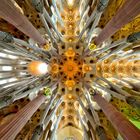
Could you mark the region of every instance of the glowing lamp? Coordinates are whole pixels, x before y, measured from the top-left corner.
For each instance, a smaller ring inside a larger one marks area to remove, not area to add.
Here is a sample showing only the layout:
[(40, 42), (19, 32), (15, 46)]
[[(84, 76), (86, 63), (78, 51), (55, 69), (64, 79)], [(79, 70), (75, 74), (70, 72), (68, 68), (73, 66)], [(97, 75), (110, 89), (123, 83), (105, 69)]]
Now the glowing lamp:
[(72, 99), (72, 95), (69, 95), (68, 98), (71, 99)]
[(32, 62), (28, 64), (28, 69), (29, 73), (31, 73), (33, 75), (38, 75), (36, 76), (46, 74), (48, 71), (48, 65), (46, 63), (38, 61), (32, 61)]

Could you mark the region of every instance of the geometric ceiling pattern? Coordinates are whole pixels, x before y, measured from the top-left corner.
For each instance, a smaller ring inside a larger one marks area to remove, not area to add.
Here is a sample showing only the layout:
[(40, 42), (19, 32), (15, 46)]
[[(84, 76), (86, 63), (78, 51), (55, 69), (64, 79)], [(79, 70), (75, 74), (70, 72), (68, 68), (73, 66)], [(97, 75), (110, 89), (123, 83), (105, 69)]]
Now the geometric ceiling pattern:
[(140, 140), (140, 49), (140, 0), (46, 0), (0, 0), (0, 140)]

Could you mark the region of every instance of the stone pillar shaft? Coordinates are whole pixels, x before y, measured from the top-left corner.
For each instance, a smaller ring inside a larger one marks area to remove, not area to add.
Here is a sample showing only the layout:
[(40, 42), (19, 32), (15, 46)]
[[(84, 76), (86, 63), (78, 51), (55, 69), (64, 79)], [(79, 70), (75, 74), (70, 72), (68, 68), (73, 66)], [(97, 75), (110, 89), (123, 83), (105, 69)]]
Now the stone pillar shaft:
[(136, 17), (139, 13), (140, 15), (140, 0), (129, 0), (125, 2), (123, 6), (119, 9), (117, 13), (107, 24), (99, 35), (95, 40), (95, 44), (97, 45), (101, 44), (101, 43), (112, 35), (118, 30), (126, 24), (132, 21), (132, 19)]
[(97, 94), (95, 96), (94, 94), (94, 99), (98, 104), (101, 108), (108, 119), (112, 124), (114, 127), (121, 135), (124, 139), (125, 140), (140, 140), (140, 130), (139, 130), (128, 120), (118, 111), (117, 110), (112, 104), (108, 103), (105, 99), (100, 96), (102, 95)]
[(16, 136), (22, 129), (28, 121), (40, 106), (41, 104), (45, 102), (46, 96), (45, 96), (42, 94), (40, 95), (36, 98), (30, 102), (25, 106), (18, 112), (16, 113), (14, 118), (6, 125), (0, 129), (0, 140), (14, 140)]
[(7, 21), (13, 25), (22, 32), (26, 35), (38, 42), (40, 45), (44, 45), (46, 43), (45, 40), (38, 31), (24, 15), (22, 15), (22, 14), (11, 1), (12, 0), (1, 0), (0, 9), (0, 17)]

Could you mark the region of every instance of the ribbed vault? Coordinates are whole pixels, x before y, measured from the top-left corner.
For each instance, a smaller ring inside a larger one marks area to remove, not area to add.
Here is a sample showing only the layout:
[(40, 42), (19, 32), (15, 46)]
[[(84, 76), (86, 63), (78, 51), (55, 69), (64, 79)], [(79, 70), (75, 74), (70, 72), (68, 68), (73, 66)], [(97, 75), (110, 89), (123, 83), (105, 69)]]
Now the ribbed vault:
[(0, 140), (117, 140), (140, 140), (140, 72), (140, 0), (45, 0), (0, 0)]

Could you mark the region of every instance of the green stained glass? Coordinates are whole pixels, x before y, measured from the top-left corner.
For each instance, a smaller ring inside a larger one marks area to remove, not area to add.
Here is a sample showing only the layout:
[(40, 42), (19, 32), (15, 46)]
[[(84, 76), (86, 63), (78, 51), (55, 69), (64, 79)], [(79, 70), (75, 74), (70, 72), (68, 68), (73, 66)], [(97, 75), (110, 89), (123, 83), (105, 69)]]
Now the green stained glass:
[(51, 95), (51, 89), (47, 87), (46, 89), (45, 87), (44, 94), (47, 96)]

